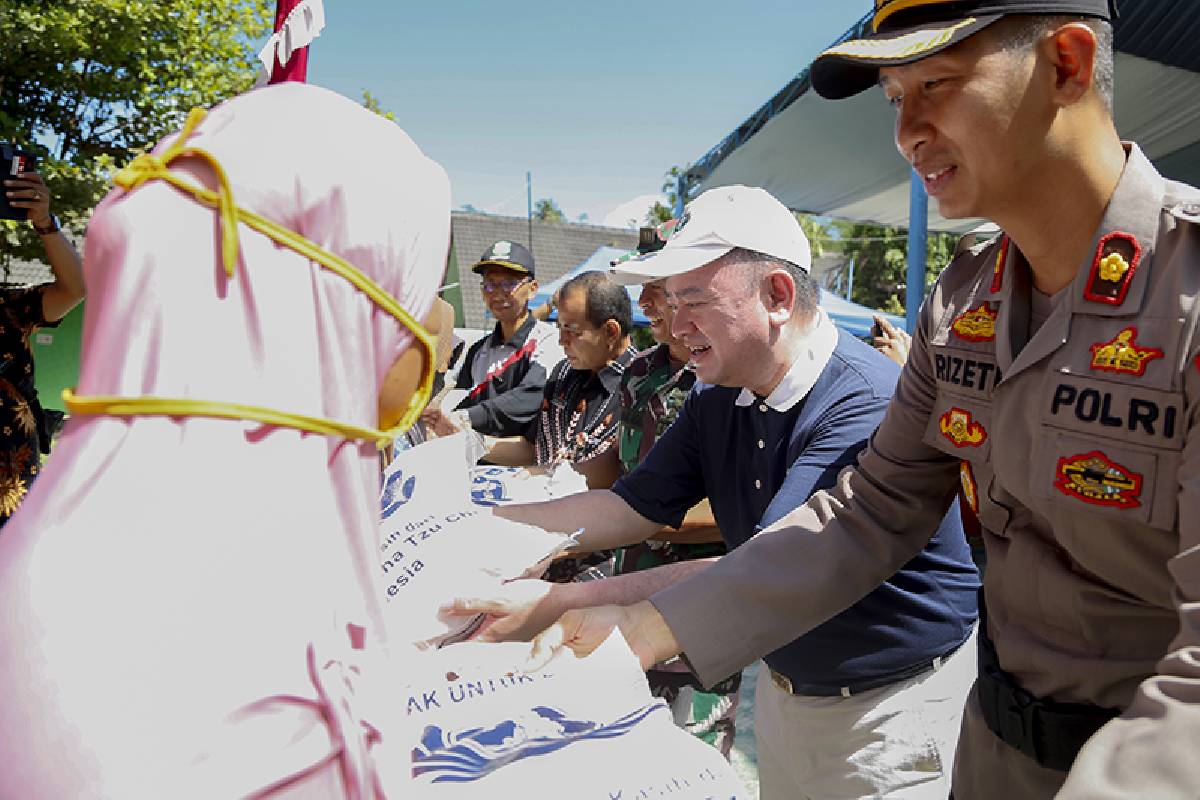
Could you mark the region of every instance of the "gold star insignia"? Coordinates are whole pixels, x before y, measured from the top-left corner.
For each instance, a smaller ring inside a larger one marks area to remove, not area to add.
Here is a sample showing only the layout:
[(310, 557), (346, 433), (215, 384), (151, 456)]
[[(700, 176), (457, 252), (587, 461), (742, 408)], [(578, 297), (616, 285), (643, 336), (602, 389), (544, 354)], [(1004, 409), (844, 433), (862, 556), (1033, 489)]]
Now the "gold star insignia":
[(1099, 268), (1099, 273), (1101, 278), (1106, 281), (1117, 282), (1121, 280), (1129, 269), (1129, 264), (1121, 254), (1116, 252), (1112, 252), (1107, 255), (1100, 261)]

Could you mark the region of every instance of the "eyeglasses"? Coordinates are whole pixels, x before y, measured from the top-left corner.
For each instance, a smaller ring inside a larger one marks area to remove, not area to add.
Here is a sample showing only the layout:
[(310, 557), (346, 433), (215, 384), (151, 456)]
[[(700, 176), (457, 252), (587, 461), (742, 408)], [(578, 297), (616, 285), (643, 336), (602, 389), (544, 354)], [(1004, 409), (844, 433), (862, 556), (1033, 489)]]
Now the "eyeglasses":
[(517, 279), (494, 280), (486, 279), (482, 281), (482, 291), (487, 294), (491, 294), (500, 291), (506, 294), (510, 294), (522, 285), (529, 281), (529, 278)]

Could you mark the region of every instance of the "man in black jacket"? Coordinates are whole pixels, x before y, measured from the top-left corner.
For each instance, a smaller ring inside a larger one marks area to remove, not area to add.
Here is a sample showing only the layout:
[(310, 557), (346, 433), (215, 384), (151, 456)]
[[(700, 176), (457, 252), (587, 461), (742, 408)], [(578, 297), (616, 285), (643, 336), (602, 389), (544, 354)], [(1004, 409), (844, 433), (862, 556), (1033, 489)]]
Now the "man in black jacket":
[(471, 269), (482, 277), (481, 289), (484, 301), (497, 323), (492, 333), (476, 342), (468, 351), (458, 374), (456, 388), (467, 390), (467, 394), (450, 413), (431, 408), (425, 415), (426, 422), (441, 436), (469, 426), (483, 434), (499, 437), (521, 436), (541, 408), (544, 388), (549, 372), (565, 355), (558, 343), (558, 331), (554, 326), (534, 318), (528, 308), (529, 299), (537, 292), (534, 259), (528, 249), (519, 243), (502, 240), (490, 246)]

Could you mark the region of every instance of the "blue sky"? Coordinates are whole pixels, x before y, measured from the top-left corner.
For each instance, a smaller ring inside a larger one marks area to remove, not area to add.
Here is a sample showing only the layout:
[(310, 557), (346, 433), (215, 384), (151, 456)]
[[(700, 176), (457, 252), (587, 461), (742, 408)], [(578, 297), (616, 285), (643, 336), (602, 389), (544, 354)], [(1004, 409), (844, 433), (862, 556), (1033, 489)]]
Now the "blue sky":
[(815, 0), (746, 0), (741, 3), (695, 0), (685, 3), (453, 0), (421, 3), (402, 0), (325, 0), (327, 26), (310, 53), (309, 81), (357, 98), (368, 88), (424, 150), (447, 169), (453, 183), (455, 208), (468, 203), (482, 210), (519, 216), (525, 214), (525, 172), (532, 171), (534, 198), (553, 197), (572, 221), (585, 214), (591, 223), (616, 222), (644, 203), (638, 197), (657, 193), (665, 169), (696, 160), (746, 118), (870, 8), (870, 2), (819, 2)]

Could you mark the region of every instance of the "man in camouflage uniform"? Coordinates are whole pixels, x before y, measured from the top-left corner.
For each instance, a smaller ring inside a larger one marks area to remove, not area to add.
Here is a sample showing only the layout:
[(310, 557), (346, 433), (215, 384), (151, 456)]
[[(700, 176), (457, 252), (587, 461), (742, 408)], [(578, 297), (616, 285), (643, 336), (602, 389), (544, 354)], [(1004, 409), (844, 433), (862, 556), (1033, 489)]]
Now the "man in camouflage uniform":
[[(622, 474), (629, 474), (644, 458), (658, 438), (672, 424), (696, 380), (687, 348), (671, 335), (672, 316), (661, 280), (643, 284), (638, 304), (650, 323), (649, 329), (658, 344), (636, 355), (622, 376), (618, 452)], [(654, 696), (663, 698), (671, 707), (677, 724), (720, 750), (728, 759), (735, 736), (735, 720), (741, 677), (740, 670), (706, 692), (682, 662), (675, 658), (648, 669), (647, 678)], [(618, 549), (613, 574), (620, 575), (683, 561), (721, 556), (727, 551), (715, 525), (681, 535), (693, 541), (653, 539)], [(643, 228), (638, 254), (660, 250), (665, 241), (656, 228)]]

